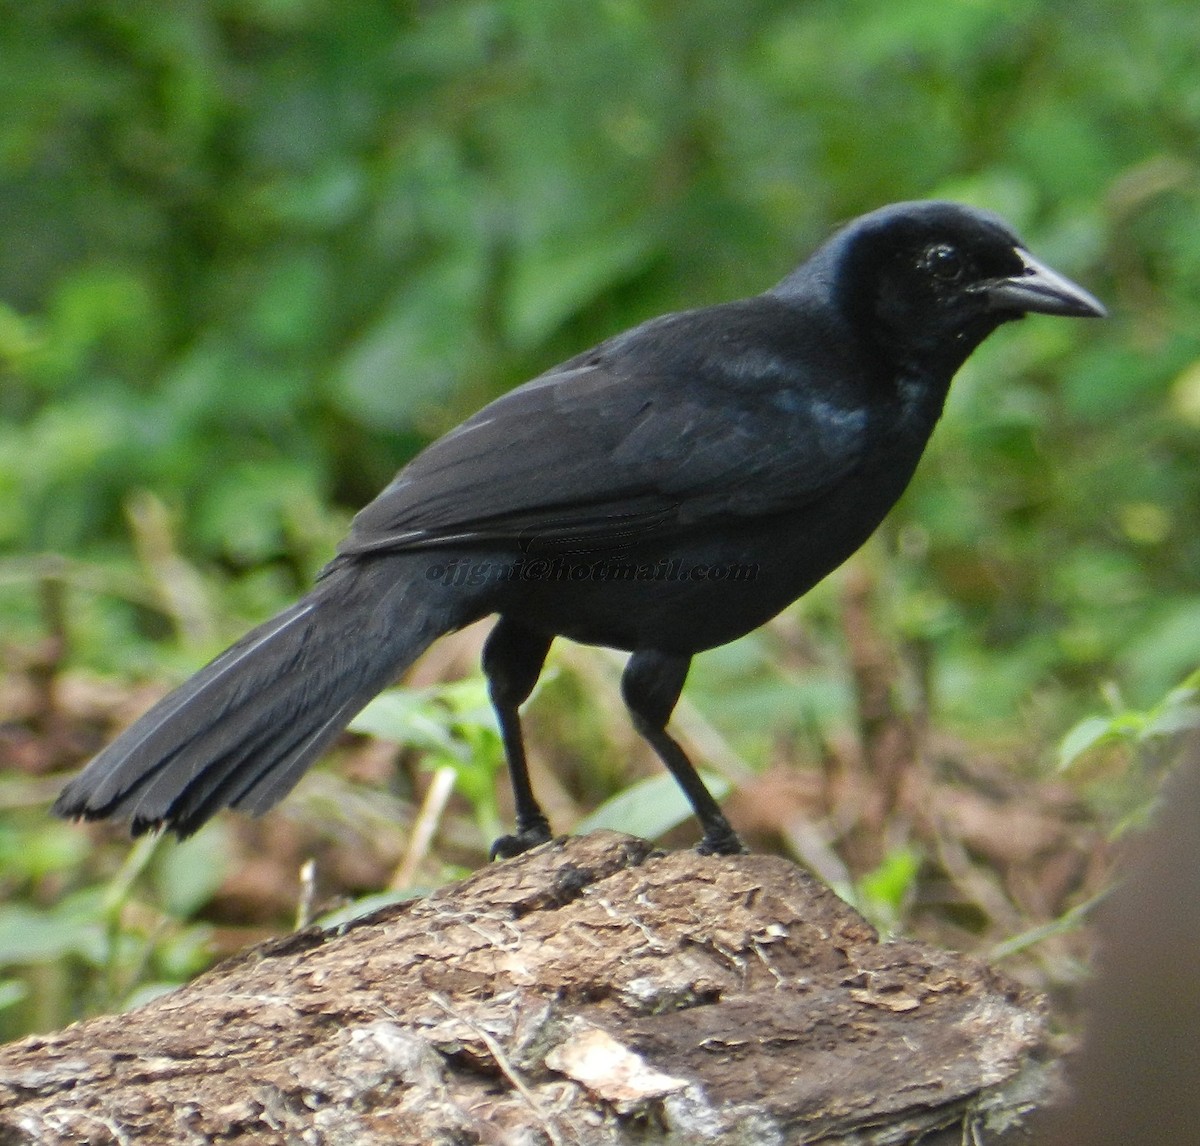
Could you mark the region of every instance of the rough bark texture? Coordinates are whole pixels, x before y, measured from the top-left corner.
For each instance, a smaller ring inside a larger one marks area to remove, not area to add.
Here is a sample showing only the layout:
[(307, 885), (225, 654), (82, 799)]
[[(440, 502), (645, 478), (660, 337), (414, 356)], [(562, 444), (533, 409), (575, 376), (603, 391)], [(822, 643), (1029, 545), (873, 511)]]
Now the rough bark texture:
[(0, 1048), (0, 1144), (198, 1143), (431, 1144), (824, 1143), (999, 1142), (1051, 1086), (1043, 1012), (1038, 1000), (978, 961), (909, 942), (884, 943), (854, 911), (782, 858), (660, 854), (631, 837), (602, 833), (552, 843), (424, 899), (389, 908), (335, 930), (310, 929), (253, 950), (132, 1013), (97, 1019)]

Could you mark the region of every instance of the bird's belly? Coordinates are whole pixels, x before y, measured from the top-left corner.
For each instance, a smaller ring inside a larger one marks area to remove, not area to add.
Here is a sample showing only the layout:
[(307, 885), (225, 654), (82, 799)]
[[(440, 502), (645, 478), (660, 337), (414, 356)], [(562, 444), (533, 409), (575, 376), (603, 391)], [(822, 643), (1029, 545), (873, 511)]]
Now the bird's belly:
[(539, 629), (581, 642), (628, 650), (651, 648), (688, 655), (729, 642), (757, 628), (789, 605), (849, 557), (876, 528), (904, 485), (894, 489), (873, 485), (869, 500), (848, 490), (845, 497), (830, 497), (796, 512), (749, 519), (641, 541), (625, 550), (522, 555), (496, 597), (494, 609)]

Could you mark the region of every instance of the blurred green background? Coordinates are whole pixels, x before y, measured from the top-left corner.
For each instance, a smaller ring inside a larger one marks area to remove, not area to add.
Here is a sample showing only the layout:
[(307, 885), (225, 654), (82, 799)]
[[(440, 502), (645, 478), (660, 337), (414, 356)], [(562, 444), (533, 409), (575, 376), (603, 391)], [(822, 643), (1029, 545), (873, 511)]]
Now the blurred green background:
[[(913, 666), (931, 723), (979, 745), (1018, 745), (1021, 758), (1051, 764), (1062, 735), (1097, 709), (1150, 708), (1200, 662), (1200, 7), (1194, 1), (744, 0), (438, 0), (384, 3), (377, 0), (24, 0), (0, 21), (0, 638), (14, 674), (57, 639), (55, 669), (128, 690), (136, 680), (174, 680), (308, 584), (352, 514), (421, 446), (496, 394), (609, 334), (657, 313), (756, 292), (774, 283), (839, 222), (888, 201), (940, 195), (983, 205), (1006, 215), (1036, 253), (1110, 304), (1104, 324), (1032, 319), (996, 334), (964, 369), (915, 485), (859, 562), (875, 582), (878, 622)], [(690, 698), (752, 767), (778, 758), (780, 744), (818, 746), (853, 719), (836, 577), (792, 613), (808, 644), (800, 664), (779, 656), (779, 632), (756, 635), (698, 661)], [(0, 850), (25, 859), (0, 877), (12, 902), (44, 911), (81, 878), (77, 828), (45, 828), (45, 803), (13, 797), (0, 815)], [(548, 699), (547, 736), (586, 755), (591, 685), (564, 668)]]

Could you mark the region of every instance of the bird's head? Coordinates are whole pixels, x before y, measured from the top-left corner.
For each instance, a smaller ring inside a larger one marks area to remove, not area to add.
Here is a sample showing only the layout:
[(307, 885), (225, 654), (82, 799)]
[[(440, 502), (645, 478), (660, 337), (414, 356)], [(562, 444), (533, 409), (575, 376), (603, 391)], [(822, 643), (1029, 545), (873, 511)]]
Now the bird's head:
[(1106, 310), (1095, 297), (1036, 259), (1006, 223), (993, 213), (942, 200), (894, 204), (860, 217), (842, 229), (813, 257), (825, 282), (834, 284), (837, 303), (854, 327), (895, 357), (953, 371), (1000, 324), (1033, 313), (1080, 317), (1102, 317)]

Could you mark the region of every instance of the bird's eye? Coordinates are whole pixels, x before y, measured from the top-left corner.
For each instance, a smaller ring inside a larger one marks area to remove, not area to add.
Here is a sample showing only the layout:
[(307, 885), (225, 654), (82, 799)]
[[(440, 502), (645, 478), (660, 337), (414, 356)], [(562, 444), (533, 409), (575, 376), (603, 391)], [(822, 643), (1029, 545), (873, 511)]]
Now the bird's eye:
[(965, 269), (965, 261), (957, 249), (949, 244), (936, 244), (925, 251), (921, 264), (937, 279), (949, 282), (959, 280)]

